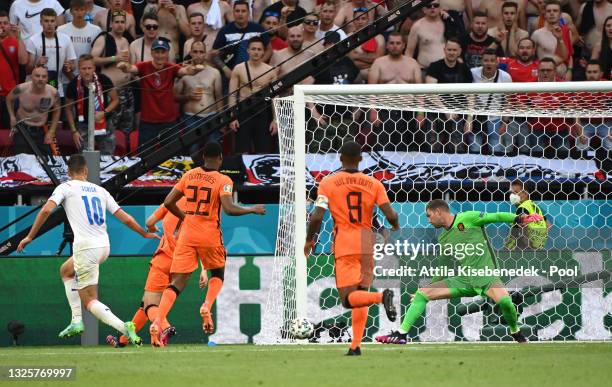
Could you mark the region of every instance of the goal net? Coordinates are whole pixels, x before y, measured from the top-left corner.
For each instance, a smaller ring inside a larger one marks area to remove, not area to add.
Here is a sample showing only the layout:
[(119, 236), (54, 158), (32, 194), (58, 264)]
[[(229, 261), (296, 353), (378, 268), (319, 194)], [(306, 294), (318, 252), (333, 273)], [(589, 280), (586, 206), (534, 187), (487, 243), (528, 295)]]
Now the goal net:
[[(496, 258), (496, 264), (518, 310), (521, 331), (531, 340), (608, 340), (612, 338), (611, 226), (612, 222), (610, 151), (612, 147), (612, 82), (503, 84), (296, 86), (293, 97), (274, 99), (274, 106), (279, 125), (281, 170), (278, 231), (274, 270), (263, 321), (258, 343), (289, 343), (297, 341), (287, 332), (291, 319), (305, 317), (316, 326), (311, 342), (325, 343), (351, 341), (350, 310), (342, 307), (334, 281), (333, 222), (327, 213), (313, 253), (307, 259), (303, 252), (307, 223), (321, 179), (341, 168), (338, 151), (343, 142), (349, 139), (362, 143), (363, 159), (359, 168), (382, 182), (400, 219), (401, 231), (391, 232), (381, 213), (374, 213), (373, 230), (377, 237), (373, 289), (394, 289), (399, 316), (397, 323), (388, 322), (383, 306), (370, 306), (364, 342), (398, 327), (416, 289), (430, 283), (440, 265), (442, 254), (424, 248), (435, 243), (441, 231), (429, 226), (424, 207), (433, 198), (447, 199), (453, 213), (472, 210), (487, 212), (541, 211), (547, 220), (526, 228), (503, 223), (487, 225), (485, 231)], [(411, 341), (502, 341), (511, 339), (502, 315), (491, 301), (478, 296), (428, 302), (426, 311), (408, 333)]]

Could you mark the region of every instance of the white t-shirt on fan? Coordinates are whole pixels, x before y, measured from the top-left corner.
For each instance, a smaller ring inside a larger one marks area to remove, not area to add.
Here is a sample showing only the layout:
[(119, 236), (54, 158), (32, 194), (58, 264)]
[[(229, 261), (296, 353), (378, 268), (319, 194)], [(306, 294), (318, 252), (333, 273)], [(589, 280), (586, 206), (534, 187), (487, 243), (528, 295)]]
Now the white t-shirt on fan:
[[(68, 23), (57, 28), (58, 33), (64, 34), (70, 38), (72, 42), (77, 60), (82, 55), (91, 53), (92, 47), (92, 43), (94, 40), (102, 31), (98, 26), (90, 23), (86, 23), (86, 26), (82, 28), (75, 27), (73, 23)], [(78, 74), (78, 63), (73, 73)]]
[[(76, 60), (77, 58), (74, 47), (71, 40), (67, 35), (57, 32), (57, 41), (59, 44), (59, 49), (57, 49), (55, 37), (49, 38), (45, 37), (45, 55), (48, 59), (46, 67), (50, 71), (54, 71), (58, 72), (58, 77), (60, 86), (69, 82), (68, 78), (62, 72), (63, 65), (66, 60)], [(31, 37), (26, 43), (26, 50), (35, 57), (35, 63), (37, 63), (39, 59), (43, 54), (43, 37), (42, 32)], [(58, 87), (58, 90), (60, 97), (64, 97), (63, 87)], [(59, 70), (57, 67), (58, 63), (56, 59), (58, 51), (59, 53)]]
[(10, 6), (9, 16), (11, 24), (19, 25), (21, 30), (21, 38), (25, 41), (31, 37), (42, 32), (42, 27), (40, 21), (40, 14), (44, 8), (51, 8), (56, 11), (57, 15), (61, 15), (64, 13), (64, 9), (57, 0), (40, 0), (36, 2), (28, 0), (17, 0)]

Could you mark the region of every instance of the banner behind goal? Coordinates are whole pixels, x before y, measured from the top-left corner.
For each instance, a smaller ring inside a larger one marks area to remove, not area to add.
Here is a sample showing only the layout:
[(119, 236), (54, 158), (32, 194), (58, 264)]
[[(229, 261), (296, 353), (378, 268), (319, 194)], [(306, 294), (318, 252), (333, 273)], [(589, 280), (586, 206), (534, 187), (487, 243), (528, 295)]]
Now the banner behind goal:
[[(612, 82), (575, 83), (500, 84), (297, 86), (292, 97), (273, 100), (279, 127), (281, 163), (280, 207), (274, 274), (258, 343), (295, 342), (288, 332), (288, 323), (295, 317), (305, 317), (315, 324), (314, 342), (340, 342), (350, 340), (350, 311), (342, 307), (335, 288), (331, 217), (326, 216), (314, 254), (307, 259), (303, 253), (308, 213), (312, 210), (318, 181), (341, 168), (338, 151), (344, 140), (351, 139), (363, 144), (363, 160), (359, 168), (383, 182), (395, 209), (400, 213), (401, 231), (390, 233), (381, 214), (374, 214), (374, 231), (379, 242), (411, 247), (376, 254), (374, 288), (394, 288), (401, 319), (417, 287), (430, 283), (441, 256), (418, 248), (436, 242), (440, 231), (428, 225), (424, 207), (430, 199), (445, 198), (453, 211), (517, 212), (518, 204), (510, 201), (511, 182), (521, 181), (517, 194), (523, 198), (527, 195), (542, 211), (547, 221), (526, 229), (503, 224), (486, 226), (487, 237), (496, 255), (498, 268), (508, 269), (502, 277), (518, 309), (521, 329), (530, 340), (607, 340), (612, 338), (611, 251), (611, 170)], [(474, 297), (429, 303), (424, 316), (408, 334), (415, 341), (497, 341), (510, 339), (501, 315), (489, 300)], [(364, 341), (398, 327), (399, 322), (389, 323), (382, 307), (371, 306)]]

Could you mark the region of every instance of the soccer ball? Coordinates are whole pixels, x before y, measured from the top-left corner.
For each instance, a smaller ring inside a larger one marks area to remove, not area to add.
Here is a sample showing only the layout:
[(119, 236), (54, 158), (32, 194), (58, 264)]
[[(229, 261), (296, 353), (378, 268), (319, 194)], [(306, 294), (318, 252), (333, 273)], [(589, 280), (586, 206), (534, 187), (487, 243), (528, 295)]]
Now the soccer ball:
[(313, 324), (304, 318), (295, 318), (291, 323), (289, 329), (289, 333), (294, 337), (298, 339), (307, 339), (311, 337), (313, 333), (314, 329)]

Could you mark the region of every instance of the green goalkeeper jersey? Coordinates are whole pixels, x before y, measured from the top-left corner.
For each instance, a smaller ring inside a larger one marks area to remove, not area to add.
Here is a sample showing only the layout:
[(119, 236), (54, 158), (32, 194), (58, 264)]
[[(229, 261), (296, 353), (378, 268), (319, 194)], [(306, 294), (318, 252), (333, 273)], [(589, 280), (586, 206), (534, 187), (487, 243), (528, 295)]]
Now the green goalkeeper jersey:
[(486, 268), (496, 268), (494, 254), (485, 232), (484, 226), (491, 223), (514, 223), (516, 216), (514, 213), (507, 212), (487, 213), (476, 211), (467, 211), (456, 214), (452, 226), (441, 234), (439, 238), (439, 244), (442, 249), (442, 254), (446, 261), (452, 259), (458, 265), (477, 269)]

